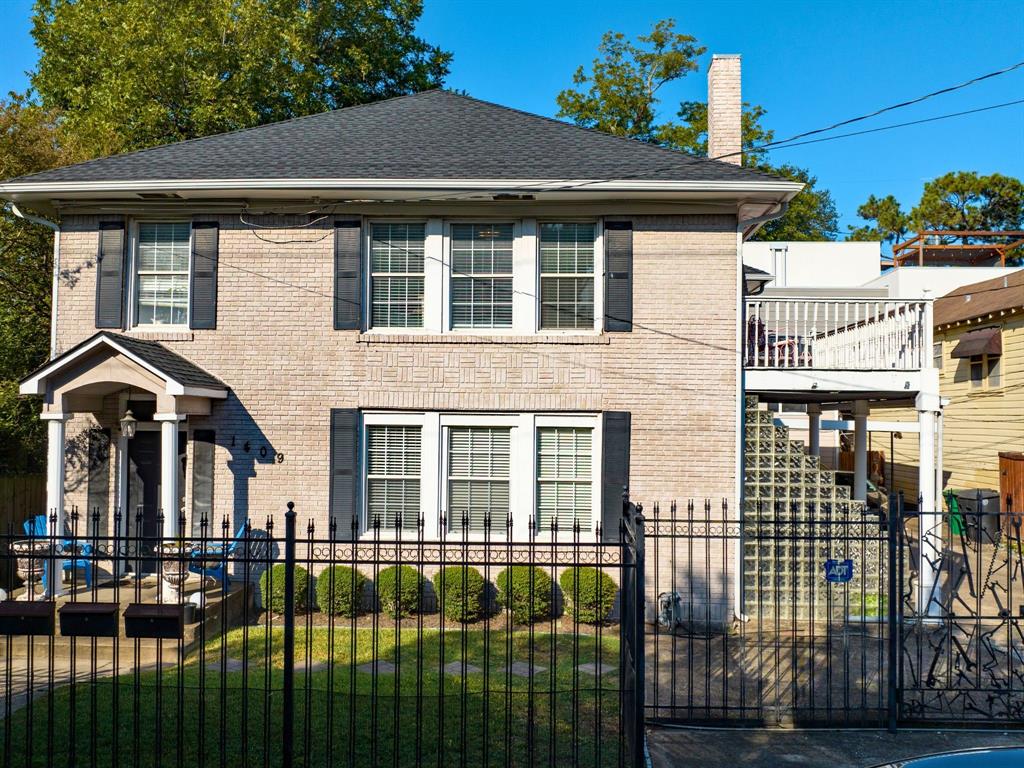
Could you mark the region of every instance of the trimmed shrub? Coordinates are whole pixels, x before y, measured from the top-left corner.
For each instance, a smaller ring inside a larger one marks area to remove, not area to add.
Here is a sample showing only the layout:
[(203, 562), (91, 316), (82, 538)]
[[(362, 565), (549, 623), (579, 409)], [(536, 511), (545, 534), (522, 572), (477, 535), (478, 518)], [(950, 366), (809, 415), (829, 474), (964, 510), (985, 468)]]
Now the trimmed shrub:
[[(261, 574), (259, 583), (263, 606), (274, 613), (283, 614), (285, 609), (285, 583), (286, 565), (280, 562)], [(294, 591), (295, 612), (305, 612), (310, 606), (310, 580), (308, 572), (302, 566), (295, 566)]]
[(316, 588), (317, 605), (320, 611), (333, 615), (353, 617), (359, 613), (362, 607), (364, 586), (367, 578), (358, 570), (344, 565), (335, 565), (324, 570), (317, 579)]
[(423, 585), (423, 578), (419, 571), (411, 566), (404, 565), (400, 566), (391, 566), (380, 571), (377, 577), (376, 590), (382, 608), (391, 618), (400, 618), (411, 615), (419, 609)]
[(484, 614), (484, 603), (485, 579), (476, 569), (466, 566), (451, 566), (440, 569), (432, 579), (437, 594), (441, 610), (445, 617), (453, 621), (470, 622), (478, 619)]
[(541, 567), (520, 565), (507, 567), (500, 572), (495, 580), (498, 590), (500, 603), (509, 611), (513, 624), (526, 624), (550, 617), (552, 602), (552, 579)]
[(566, 570), (561, 574), (559, 581), (565, 602), (571, 615), (578, 621), (589, 624), (597, 624), (605, 620), (611, 611), (615, 601), (617, 586), (612, 578), (606, 573), (594, 567), (574, 567)]

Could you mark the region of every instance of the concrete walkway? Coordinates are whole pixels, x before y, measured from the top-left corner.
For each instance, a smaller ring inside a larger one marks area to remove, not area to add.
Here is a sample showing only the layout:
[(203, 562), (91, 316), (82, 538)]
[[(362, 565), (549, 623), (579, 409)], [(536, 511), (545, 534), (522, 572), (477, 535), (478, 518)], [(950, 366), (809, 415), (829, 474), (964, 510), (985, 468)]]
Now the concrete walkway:
[(683, 729), (650, 727), (648, 731), (648, 742), (653, 768), (782, 768), (788, 766), (820, 768), (868, 768), (885, 762), (960, 749), (1002, 746), (1024, 747), (1024, 732), (980, 732), (917, 730), (903, 730), (894, 735), (878, 730), (859, 731), (763, 729)]

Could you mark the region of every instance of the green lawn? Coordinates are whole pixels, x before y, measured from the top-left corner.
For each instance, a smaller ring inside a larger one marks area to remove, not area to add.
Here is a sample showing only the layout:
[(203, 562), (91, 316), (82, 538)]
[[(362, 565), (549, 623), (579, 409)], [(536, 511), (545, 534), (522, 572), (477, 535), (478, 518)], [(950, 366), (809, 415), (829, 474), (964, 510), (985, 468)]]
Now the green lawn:
[[(481, 670), (463, 677), (442, 673), (442, 635), (426, 628), (418, 647), (416, 630), (402, 632), (399, 643), (394, 629), (335, 629), (332, 643), (326, 628), (297, 629), (296, 659), (330, 667), (295, 677), (295, 765), (309, 766), (506, 765), (618, 765), (619, 756), (619, 696), (617, 671), (604, 675), (600, 687), (593, 675), (574, 671), (576, 664), (595, 661), (599, 641), (592, 635), (492, 631), (489, 636), (479, 629), (444, 631), (443, 664), (463, 659)], [(99, 766), (279, 765), (281, 753), (283, 629), (248, 628), (213, 641), (178, 667), (77, 684), (74, 689), (62, 688), (11, 717), (12, 765), (75, 765), (90, 765), (94, 753)], [(611, 630), (600, 640), (603, 664), (619, 667), (617, 630)], [(547, 668), (530, 678), (506, 677), (509, 650), (512, 659)], [(398, 672), (371, 674), (355, 668), (376, 658), (396, 664)], [(250, 664), (246, 671), (221, 672), (208, 666), (225, 658)], [(122, 643), (122, 654), (132, 652), (130, 643)]]

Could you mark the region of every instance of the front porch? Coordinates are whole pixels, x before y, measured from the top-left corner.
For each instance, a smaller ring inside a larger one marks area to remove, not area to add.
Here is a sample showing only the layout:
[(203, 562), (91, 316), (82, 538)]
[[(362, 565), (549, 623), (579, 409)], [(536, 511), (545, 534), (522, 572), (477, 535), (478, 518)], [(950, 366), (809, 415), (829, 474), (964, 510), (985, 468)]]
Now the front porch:
[[(88, 512), (89, 526), (84, 535), (104, 536), (131, 533), (158, 541), (178, 538), (185, 518), (184, 481), (188, 435), (184, 428), (189, 417), (209, 417), (213, 404), (228, 397), (227, 386), (203, 370), (159, 343), (102, 331), (54, 359), (20, 383), (20, 394), (42, 396), (41, 418), (48, 423), (46, 533), (51, 541), (66, 538), (69, 506), (66, 501), (70, 458), (89, 484)], [(68, 424), (76, 415), (89, 417), (92, 427), (75, 446), (69, 442)], [(51, 571), (46, 580), (48, 595), (61, 595), (64, 590), (61, 573)], [(151, 572), (152, 559), (137, 558), (133, 570), (136, 574)], [(122, 530), (116, 531), (114, 510), (121, 510)]]

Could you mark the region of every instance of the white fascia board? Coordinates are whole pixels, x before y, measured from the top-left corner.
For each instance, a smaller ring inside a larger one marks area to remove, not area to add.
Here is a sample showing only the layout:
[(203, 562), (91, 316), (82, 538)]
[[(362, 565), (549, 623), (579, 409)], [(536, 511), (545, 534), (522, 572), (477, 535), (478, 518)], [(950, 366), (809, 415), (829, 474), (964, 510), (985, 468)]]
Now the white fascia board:
[(170, 395), (192, 395), (221, 398), (226, 397), (226, 390), (188, 387), (168, 376), (165, 372), (139, 357), (113, 339), (103, 336), (99, 336), (76, 351), (72, 356), (59, 358), (19, 384), (19, 393), (25, 395), (45, 395), (44, 381), (55, 372), (78, 359), (102, 344), (107, 345), (164, 381), (166, 393)]
[(794, 392), (851, 394), (859, 392), (884, 392), (909, 394), (932, 389), (930, 378), (923, 370), (899, 371), (884, 370), (869, 371), (796, 369), (747, 369), (745, 373), (746, 392)]
[(375, 179), (221, 179), (199, 180), (70, 181), (13, 182), (0, 185), (0, 196), (39, 194), (123, 192), (290, 190), (415, 190), (430, 191), (447, 190), (460, 191), (493, 190), (496, 194), (503, 191), (536, 192), (574, 191), (578, 190), (636, 192), (710, 192), (731, 193), (764, 192), (794, 195), (804, 186), (798, 182), (765, 180), (731, 181), (641, 180), (575, 179)]

